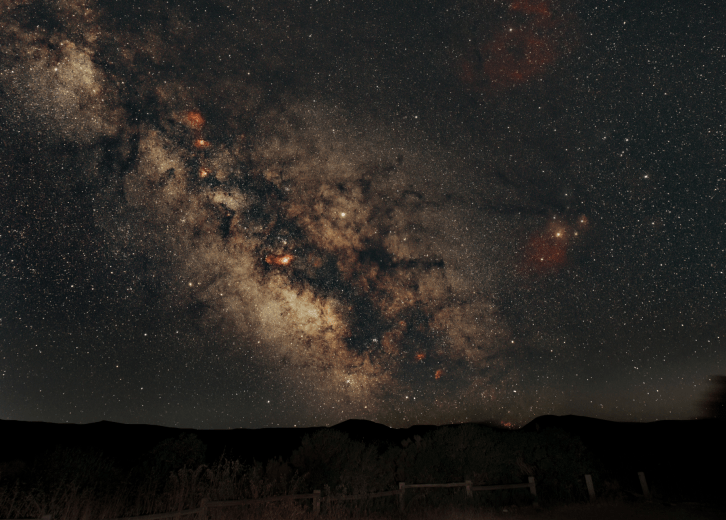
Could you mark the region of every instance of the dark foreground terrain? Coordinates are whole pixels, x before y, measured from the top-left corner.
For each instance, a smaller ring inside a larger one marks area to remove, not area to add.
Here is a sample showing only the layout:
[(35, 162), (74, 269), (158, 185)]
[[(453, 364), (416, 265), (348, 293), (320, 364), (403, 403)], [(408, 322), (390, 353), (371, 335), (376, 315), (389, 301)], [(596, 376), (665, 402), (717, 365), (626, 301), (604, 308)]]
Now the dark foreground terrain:
[[(726, 456), (722, 443), (726, 429), (720, 420), (619, 423), (574, 416), (543, 416), (516, 431), (483, 424), (425, 426), (397, 429), (366, 421), (350, 420), (330, 428), (238, 430), (190, 430), (106, 422), (82, 425), (0, 421), (0, 518), (36, 518), (49, 513), (56, 519), (114, 518), (195, 509), (203, 498), (220, 501), (273, 497), (321, 490), (323, 498), (397, 490), (399, 483), (424, 484), (472, 481), (474, 486), (525, 483), (533, 476), (537, 487), (537, 509), (528, 488), (475, 492), (467, 499), (462, 487), (442, 489), (412, 488), (405, 491), (406, 515), (424, 515), (438, 511), (439, 517), (471, 518), (487, 510), (489, 515), (523, 518), (722, 518), (724, 475)], [(358, 517), (381, 518), (399, 514), (397, 495), (361, 501), (322, 503), (322, 514), (337, 518)], [(233, 508), (211, 510), (216, 519), (258, 516), (262, 518), (298, 518), (311, 514), (312, 500), (304, 499), (257, 506), (243, 511)], [(584, 475), (591, 475), (598, 500), (590, 504)], [(651, 497), (645, 496), (637, 472), (644, 472)]]
[(638, 502), (628, 503), (608, 501), (589, 504), (577, 504), (556, 506), (538, 509), (530, 508), (516, 508), (508, 507), (475, 512), (453, 512), (449, 513), (433, 512), (429, 515), (425, 514), (417, 517), (423, 520), (427, 520), (436, 518), (444, 520), (471, 520), (485, 518), (491, 519), (524, 520), (702, 520), (721, 520), (724, 516), (724, 510), (718, 507), (699, 504), (687, 504), (667, 505), (651, 502)]

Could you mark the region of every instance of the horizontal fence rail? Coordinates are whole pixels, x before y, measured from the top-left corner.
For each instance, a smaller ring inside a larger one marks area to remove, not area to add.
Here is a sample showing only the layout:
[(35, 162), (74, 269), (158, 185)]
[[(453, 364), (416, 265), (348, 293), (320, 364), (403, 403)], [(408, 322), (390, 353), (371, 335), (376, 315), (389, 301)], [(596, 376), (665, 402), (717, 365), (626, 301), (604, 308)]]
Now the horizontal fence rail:
[(387, 491), (370, 493), (366, 494), (350, 495), (334, 496), (324, 497), (322, 500), (326, 502), (338, 501), (353, 500), (364, 500), (370, 498), (375, 498), (389, 496), (395, 496), (400, 495), (400, 490), (395, 490), (393, 491)]
[[(484, 491), (505, 489), (530, 488), (531, 493), (536, 500), (536, 493), (534, 481), (534, 477), (529, 477), (529, 483), (523, 484), (494, 485), (490, 486), (473, 486), (471, 480), (460, 483), (418, 484), (408, 484), (399, 481), (399, 489), (397, 490), (350, 495), (330, 496), (322, 497), (320, 490), (316, 490), (312, 493), (279, 496), (262, 498), (221, 501), (210, 501), (206, 498), (202, 500), (198, 508), (165, 513), (119, 518), (112, 520), (157, 520), (197, 514), (201, 520), (206, 520), (210, 508), (241, 506), (283, 501), (288, 500), (313, 499), (313, 512), (319, 515), (321, 502), (329, 502), (367, 499), (391, 496), (399, 496), (399, 506), (401, 511), (405, 509), (404, 494), (406, 489), (425, 488), (443, 488), (466, 487), (467, 497), (472, 497), (472, 491)], [(49, 514), (40, 520), (52, 520)]]
[(442, 488), (459, 487), (463, 487), (467, 486), (467, 483), (445, 483), (441, 484), (405, 484), (405, 488)]
[(500, 490), (505, 489), (510, 489), (527, 488), (531, 487), (532, 483), (524, 483), (520, 484), (502, 485), (478, 486), (472, 486), (472, 490), (475, 491)]
[(530, 476), (527, 483), (483, 486), (473, 486), (471, 481), (468, 480), (462, 483), (423, 484), (407, 484), (404, 482), (399, 482), (399, 508), (402, 513), (405, 508), (404, 493), (406, 488), (442, 488), (465, 487), (467, 497), (472, 497), (472, 491), (487, 491), (524, 488), (529, 488), (530, 492), (534, 499), (534, 505), (538, 506), (536, 491), (535, 481), (534, 477)]
[(305, 494), (288, 495), (272, 497), (252, 499), (246, 499), (227, 501), (210, 501), (206, 503), (206, 507), (220, 507), (259, 504), (259, 503), (274, 502), (287, 500), (306, 499), (311, 499), (320, 498), (320, 492), (319, 490), (313, 493)]

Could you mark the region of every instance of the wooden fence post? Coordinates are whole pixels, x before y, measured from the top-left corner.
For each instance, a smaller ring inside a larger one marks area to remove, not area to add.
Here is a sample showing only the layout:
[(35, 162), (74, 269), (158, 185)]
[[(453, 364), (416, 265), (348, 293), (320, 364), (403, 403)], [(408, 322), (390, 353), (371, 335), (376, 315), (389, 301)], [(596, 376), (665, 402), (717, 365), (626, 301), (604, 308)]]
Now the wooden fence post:
[(651, 496), (648, 485), (645, 478), (644, 472), (638, 472), (638, 474), (643, 493), (646, 499), (651, 499)]
[(529, 476), (528, 479), (529, 484), (530, 492), (534, 499), (533, 505), (538, 507), (537, 495), (536, 491), (535, 480), (533, 476)]
[(401, 513), (403, 513), (405, 508), (405, 501), (404, 497), (405, 487), (405, 482), (399, 482), (399, 509)]
[(199, 516), (200, 520), (208, 520), (207, 507), (208, 498), (206, 497), (205, 497), (201, 499), (200, 506), (201, 511), (199, 512)]
[(593, 484), (591, 475), (586, 473), (585, 478), (587, 487), (589, 495), (591, 501), (595, 500), (596, 497)]
[(471, 498), (472, 496), (472, 482), (471, 480), (467, 480), (465, 481), (466, 487), (466, 494), (467, 498)]
[(320, 502), (321, 490), (314, 490), (313, 505), (313, 509), (314, 515), (318, 515), (320, 512)]

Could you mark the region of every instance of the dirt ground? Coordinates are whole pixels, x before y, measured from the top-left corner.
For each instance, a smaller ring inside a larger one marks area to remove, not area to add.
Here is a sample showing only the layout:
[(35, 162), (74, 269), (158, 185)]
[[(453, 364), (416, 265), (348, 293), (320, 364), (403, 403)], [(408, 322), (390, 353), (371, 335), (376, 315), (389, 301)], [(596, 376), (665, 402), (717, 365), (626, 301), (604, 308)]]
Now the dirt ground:
[(496, 510), (492, 516), (482, 515), (481, 518), (489, 518), (519, 520), (655, 520), (726, 520), (726, 508), (720, 508), (710, 505), (693, 503), (667, 504), (656, 502), (637, 502), (635, 503), (606, 503), (578, 504), (548, 508), (503, 508)]

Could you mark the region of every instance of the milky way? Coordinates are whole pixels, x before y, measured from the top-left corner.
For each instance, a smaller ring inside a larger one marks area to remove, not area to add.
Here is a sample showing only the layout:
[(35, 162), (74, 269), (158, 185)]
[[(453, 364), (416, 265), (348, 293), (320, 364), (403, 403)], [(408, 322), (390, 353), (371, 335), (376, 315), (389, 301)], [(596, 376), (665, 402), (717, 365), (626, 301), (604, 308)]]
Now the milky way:
[[(172, 8), (160, 2), (9, 2), (2, 19), (3, 221), (5, 298), (2, 309), (4, 358), (10, 359), (4, 417), (87, 421), (99, 418), (200, 426), (314, 425), (362, 417), (392, 424), (485, 420), (517, 424), (540, 413), (569, 412), (616, 418), (649, 418), (690, 415), (698, 387), (722, 364), (723, 218), (723, 178), (712, 168), (723, 159), (723, 131), (708, 116), (682, 112), (689, 98), (680, 75), (634, 62), (629, 80), (612, 74), (622, 63), (605, 48), (629, 45), (656, 61), (663, 34), (627, 40), (622, 27), (640, 15), (564, 1), (468, 2), (464, 0), (384, 7), (362, 3), (188, 3)], [(685, 179), (669, 138), (680, 139), (680, 157), (691, 158), (701, 174)], [(45, 381), (30, 405), (19, 404), (37, 383), (20, 384), (24, 370)], [(648, 122), (663, 109), (671, 114), (653, 135)], [(660, 360), (670, 357), (685, 363), (686, 378)], [(36, 396), (50, 385), (63, 390), (45, 401)], [(712, 93), (700, 93), (704, 105), (716, 103)]]

